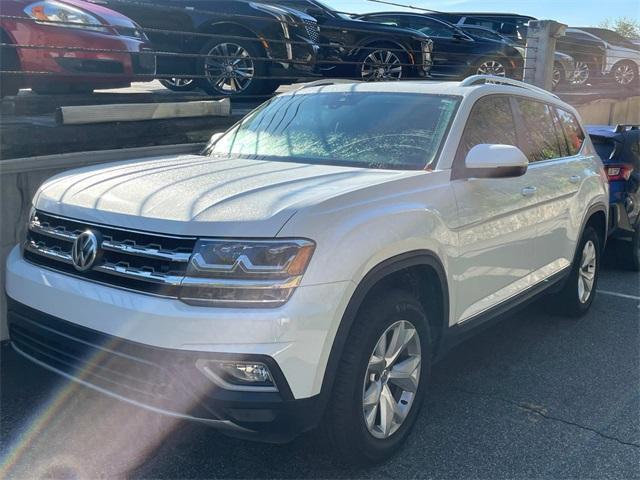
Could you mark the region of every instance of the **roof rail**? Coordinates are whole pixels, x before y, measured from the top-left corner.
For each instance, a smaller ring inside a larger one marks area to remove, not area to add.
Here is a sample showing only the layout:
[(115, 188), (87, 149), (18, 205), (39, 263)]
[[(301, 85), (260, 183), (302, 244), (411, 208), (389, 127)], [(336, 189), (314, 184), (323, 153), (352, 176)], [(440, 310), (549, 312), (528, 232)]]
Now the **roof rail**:
[(295, 89), (296, 91), (308, 88), (325, 86), (329, 86), (339, 84), (363, 83), (359, 80), (337, 79), (319, 79), (321, 80), (310, 81), (312, 82), (303, 83), (297, 88)]
[(513, 86), (523, 88), (535, 92), (556, 98), (560, 98), (553, 93), (536, 86), (517, 80), (504, 77), (500, 77), (492, 75), (474, 75), (466, 78), (459, 83), (460, 87), (465, 87), (483, 84), (500, 84)]

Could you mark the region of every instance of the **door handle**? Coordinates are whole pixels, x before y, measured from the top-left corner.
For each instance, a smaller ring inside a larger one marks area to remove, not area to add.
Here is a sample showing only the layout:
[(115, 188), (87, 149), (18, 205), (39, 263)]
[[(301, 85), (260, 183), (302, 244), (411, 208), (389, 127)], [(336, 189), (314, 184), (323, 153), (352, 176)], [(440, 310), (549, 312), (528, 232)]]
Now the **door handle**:
[(571, 183), (576, 184), (580, 182), (581, 178), (581, 177), (577, 175), (572, 175), (574, 176), (571, 176), (569, 180), (570, 180)]
[(537, 188), (532, 186), (530, 186), (522, 189), (521, 192), (524, 197), (529, 197), (533, 196), (537, 192)]

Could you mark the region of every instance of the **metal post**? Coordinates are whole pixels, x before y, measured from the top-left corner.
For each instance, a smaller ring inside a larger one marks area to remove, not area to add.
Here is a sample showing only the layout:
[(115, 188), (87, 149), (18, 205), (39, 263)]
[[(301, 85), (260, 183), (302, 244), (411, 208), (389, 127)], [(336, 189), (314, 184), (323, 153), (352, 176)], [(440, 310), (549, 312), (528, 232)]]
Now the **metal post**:
[(540, 87), (550, 91), (552, 88), (552, 79), (556, 46), (556, 39), (565, 35), (567, 25), (551, 20), (544, 20), (540, 21), (530, 21), (527, 31), (524, 70), (524, 82)]

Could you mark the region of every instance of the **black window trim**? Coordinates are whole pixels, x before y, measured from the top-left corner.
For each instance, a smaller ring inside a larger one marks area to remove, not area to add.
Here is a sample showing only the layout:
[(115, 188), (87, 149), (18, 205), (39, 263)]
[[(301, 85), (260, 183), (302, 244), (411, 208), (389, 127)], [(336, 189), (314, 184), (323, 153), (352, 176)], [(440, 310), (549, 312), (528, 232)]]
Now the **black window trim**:
[[(575, 114), (564, 108), (562, 108), (552, 103), (549, 103), (542, 100), (522, 95), (512, 95), (515, 110), (515, 114), (518, 119), (516, 122), (519, 129), (522, 129), (520, 134), (524, 135), (527, 140), (526, 144), (530, 144), (530, 138), (527, 132), (523, 116), (515, 100), (516, 98), (522, 98), (547, 105), (552, 111), (552, 116), (557, 115), (556, 110), (557, 109), (564, 111), (574, 117), (578, 125), (583, 136), (583, 141), (579, 150), (576, 154), (554, 158), (529, 162), (530, 166), (563, 161), (577, 157), (583, 154), (583, 150), (586, 142), (586, 137), (583, 129)], [(521, 140), (519, 136), (518, 140), (519, 144)]]
[(480, 102), (490, 98), (501, 97), (506, 97), (514, 120), (516, 137), (516, 143), (521, 146), (523, 138), (523, 131), (521, 121), (516, 114), (514, 95), (505, 93), (495, 93), (482, 96), (475, 101), (471, 108), (462, 133), (460, 137), (452, 165), (451, 170), (451, 180), (464, 179), (468, 179), (472, 177), (469, 173), (469, 169), (466, 168), (465, 162), (465, 158), (462, 158), (462, 142), (469, 128), (469, 121), (472, 117), (476, 105)]

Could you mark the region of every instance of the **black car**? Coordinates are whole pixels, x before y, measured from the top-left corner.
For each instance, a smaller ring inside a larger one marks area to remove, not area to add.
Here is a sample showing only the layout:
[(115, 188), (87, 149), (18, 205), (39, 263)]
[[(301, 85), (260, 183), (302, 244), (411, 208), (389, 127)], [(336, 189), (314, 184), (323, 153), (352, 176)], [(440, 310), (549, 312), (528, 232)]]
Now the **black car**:
[(430, 68), (432, 43), (427, 36), (416, 31), (364, 21), (347, 14), (338, 12), (315, 0), (272, 0), (271, 2), (305, 12), (316, 19), (320, 27), (321, 60), (318, 67), (324, 76), (353, 78), (367, 81), (374, 80), (391, 80), (409, 77), (426, 77)]
[(198, 86), (213, 95), (257, 95), (273, 93), (281, 84), (292, 83), (298, 79), (313, 76), (318, 48), (318, 24), (312, 16), (290, 9), (240, 0), (98, 0), (96, 1), (133, 19), (145, 30), (156, 51), (173, 53), (173, 55), (158, 55), (157, 74), (165, 79), (165, 86), (177, 90), (186, 90)]
[(450, 23), (426, 15), (415, 13), (389, 12), (367, 14), (360, 16), (364, 20), (413, 29), (425, 34), (434, 41), (430, 75), (434, 78), (463, 78), (475, 74), (485, 74), (515, 78), (522, 78), (523, 68), (523, 58), (519, 50), (507, 42), (491, 40), (479, 35), (465, 32)]
[(498, 13), (458, 12), (434, 12), (428, 14), (431, 16), (459, 26), (466, 25), (474, 25), (484, 27), (497, 32), (513, 41), (524, 45), (526, 37), (526, 27), (529, 21), (537, 18), (524, 15), (505, 13)]

